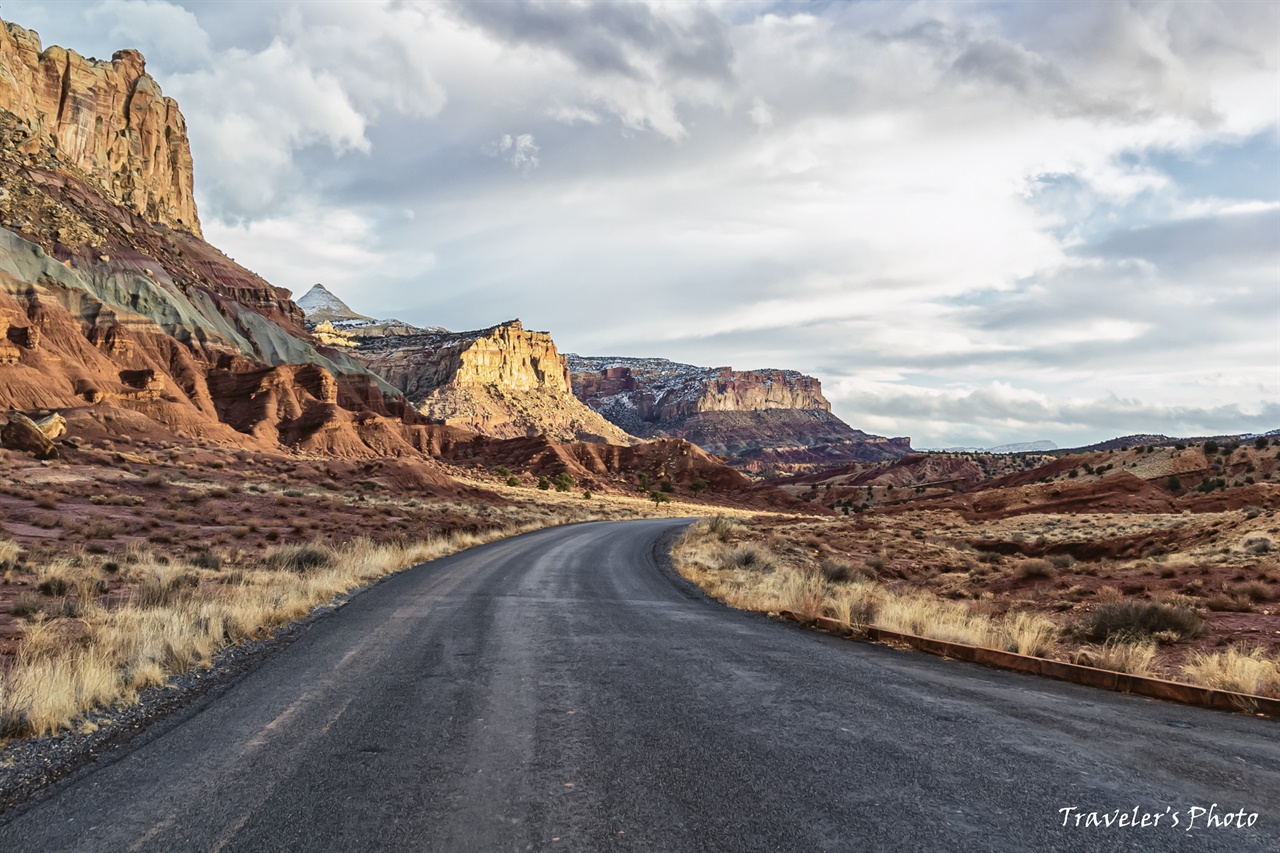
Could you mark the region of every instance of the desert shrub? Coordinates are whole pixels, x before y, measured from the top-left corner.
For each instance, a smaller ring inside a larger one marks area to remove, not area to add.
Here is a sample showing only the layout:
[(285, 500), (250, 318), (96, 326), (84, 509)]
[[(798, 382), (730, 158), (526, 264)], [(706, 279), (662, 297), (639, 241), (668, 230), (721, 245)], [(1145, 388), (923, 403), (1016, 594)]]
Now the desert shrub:
[(765, 572), (772, 571), (777, 565), (768, 550), (754, 543), (747, 542), (739, 544), (730, 550), (726, 556), (728, 562), (731, 567)]
[(1251, 553), (1258, 555), (1269, 553), (1272, 549), (1273, 542), (1267, 537), (1263, 536), (1249, 538), (1245, 540), (1244, 545), (1245, 549)]
[(856, 571), (851, 563), (839, 559), (829, 558), (823, 560), (820, 564), (819, 569), (821, 573), (829, 582), (844, 582), (854, 578)]
[(265, 556), (264, 561), (269, 568), (277, 570), (285, 570), (300, 573), (304, 573), (333, 566), (335, 554), (329, 547), (320, 544), (279, 545), (269, 550)]
[(569, 492), (575, 484), (574, 478), (566, 472), (562, 472), (553, 477), (552, 481), (557, 492)]
[(1250, 612), (1254, 609), (1252, 602), (1246, 597), (1231, 594), (1224, 591), (1208, 597), (1204, 601), (1204, 606), (1209, 610), (1215, 612)]
[(508, 468), (504, 466), (501, 466), (497, 468), (495, 473), (500, 477), (509, 477), (512, 475), (512, 471)]
[(663, 481), (660, 485), (660, 490), (665, 493), (671, 493), (675, 490), (673, 484), (669, 481)]
[(1218, 453), (1219, 447), (1215, 440), (1208, 440), (1204, 442), (1203, 449), (1206, 454), (1213, 454)]
[(1147, 602), (1114, 602), (1098, 604), (1092, 611), (1073, 626), (1073, 632), (1081, 639), (1096, 643), (1106, 643), (1114, 640), (1131, 643), (1144, 640), (1164, 632), (1178, 640), (1190, 639), (1202, 635), (1204, 628), (1204, 619), (1193, 609), (1184, 605)]
[(1025, 559), (1019, 564), (1018, 571), (1019, 576), (1025, 579), (1043, 579), (1052, 577), (1054, 566), (1050, 561), (1044, 559), (1034, 558)]
[(887, 565), (887, 559), (883, 556), (877, 555), (868, 558), (865, 562), (865, 566), (875, 575), (884, 570)]
[(53, 597), (62, 596), (66, 594), (70, 586), (68, 580), (63, 576), (59, 574), (49, 574), (42, 579), (36, 587), (38, 591), (44, 595)]
[(1048, 560), (1054, 568), (1065, 571), (1072, 568), (1075, 563), (1075, 559), (1071, 554), (1056, 554), (1049, 557)]
[(517, 487), (521, 485), (521, 482), (519, 478), (515, 476), (509, 476), (506, 481), (506, 485), (510, 487)]
[(211, 570), (215, 571), (220, 569), (222, 564), (222, 559), (219, 555), (207, 550), (201, 550), (194, 555), (190, 560), (191, 565), (197, 568)]
[(704, 479), (698, 478), (691, 483), (689, 487), (692, 492), (696, 495), (708, 487), (708, 483)]
[(547, 477), (543, 476), (539, 476), (537, 484), (537, 488), (540, 490), (546, 491), (550, 489), (550, 482)]
[(1268, 439), (1263, 436), (1258, 436), (1254, 441), (1254, 445), (1256, 449), (1261, 450), (1265, 449), (1268, 445)]
[(1182, 485), (1180, 479), (1175, 475), (1170, 475), (1166, 482), (1166, 486), (1169, 491), (1174, 492), (1181, 490)]
[(1250, 581), (1233, 586), (1228, 590), (1231, 595), (1247, 599), (1253, 602), (1264, 602), (1270, 600), (1273, 595), (1271, 588), (1266, 584), (1260, 581)]
[(37, 494), (34, 501), (36, 506), (45, 509), (55, 509), (58, 505), (58, 495), (50, 490), (44, 490)]
[(157, 488), (166, 484), (167, 480), (163, 473), (159, 472), (152, 472), (142, 479), (142, 485), (153, 488)]
[(583, 490), (582, 496), (584, 500), (590, 500), (594, 497), (590, 490)]

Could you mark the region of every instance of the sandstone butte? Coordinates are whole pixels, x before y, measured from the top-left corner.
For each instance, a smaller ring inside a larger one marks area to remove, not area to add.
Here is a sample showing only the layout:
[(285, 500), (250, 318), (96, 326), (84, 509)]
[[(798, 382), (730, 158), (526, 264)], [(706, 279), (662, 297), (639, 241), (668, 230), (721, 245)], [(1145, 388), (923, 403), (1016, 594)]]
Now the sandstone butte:
[(518, 319), (486, 329), (462, 333), (441, 332), (362, 339), (355, 356), (383, 379), (406, 394), (419, 411), (436, 421), (502, 439), (543, 434), (559, 439), (630, 445), (638, 440), (574, 397), (566, 358), (559, 353), (548, 332), (525, 330)]
[(43, 50), (38, 35), (10, 22), (0, 29), (0, 106), (26, 124), (27, 136), (16, 146), (35, 166), (48, 162), (51, 148), (62, 168), (71, 170), (102, 193), (105, 198), (149, 220), (201, 236), (193, 191), (193, 168), (184, 119), (174, 99), (164, 97), (158, 84), (145, 71), (145, 60), (137, 50), (118, 50), (109, 61), (93, 60), (56, 46)]

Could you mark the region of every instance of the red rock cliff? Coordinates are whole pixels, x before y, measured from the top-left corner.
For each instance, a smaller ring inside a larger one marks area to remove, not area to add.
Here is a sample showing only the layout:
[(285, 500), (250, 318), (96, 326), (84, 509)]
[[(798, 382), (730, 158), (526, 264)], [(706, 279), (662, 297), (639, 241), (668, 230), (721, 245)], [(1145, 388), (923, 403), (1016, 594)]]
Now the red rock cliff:
[(145, 61), (137, 50), (117, 51), (110, 62), (88, 59), (56, 45), (43, 51), (38, 35), (10, 22), (0, 28), (0, 108), (9, 111), (23, 124), (24, 139), (13, 140), (32, 166), (44, 166), (51, 156), (75, 171), (109, 200), (151, 221), (200, 236), (200, 227), (193, 195), (193, 169), (185, 122), (174, 99), (164, 97), (158, 84), (145, 71)]

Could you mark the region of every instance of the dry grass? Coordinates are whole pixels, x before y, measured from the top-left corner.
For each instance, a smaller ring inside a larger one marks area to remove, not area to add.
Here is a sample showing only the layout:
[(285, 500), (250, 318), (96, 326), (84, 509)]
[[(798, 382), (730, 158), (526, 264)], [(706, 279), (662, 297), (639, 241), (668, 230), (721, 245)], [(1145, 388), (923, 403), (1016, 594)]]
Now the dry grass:
[(4, 539), (0, 539), (0, 564), (11, 563), (16, 562), (22, 553), (22, 548), (16, 543), (11, 540)]
[(480, 533), (459, 533), (406, 544), (379, 544), (364, 539), (318, 554), (307, 551), (314, 546), (287, 546), (273, 550), (264, 569), (227, 574), (177, 564), (165, 565), (141, 546), (130, 553), (130, 575), (138, 580), (129, 602), (108, 609), (99, 603), (97, 569), (60, 562), (44, 570), (45, 579), (57, 578), (64, 609), (70, 601), (84, 629), (77, 642), (68, 642), (68, 619), (47, 619), (43, 611), (33, 610), (13, 665), (0, 675), (0, 737), (53, 733), (72, 727), (74, 720), (90, 709), (134, 699), (138, 690), (158, 684), (197, 665), (207, 666), (218, 651), (231, 644), (268, 635), (272, 629), (307, 615), (313, 608), (349, 590), (399, 570), (493, 540), (544, 527), (561, 520), (553, 517)]
[(1191, 658), (1180, 670), (1188, 681), (1208, 687), (1246, 694), (1280, 697), (1280, 660), (1268, 656), (1264, 650), (1257, 648), (1246, 650), (1241, 647), (1232, 647), (1223, 652), (1211, 653), (1194, 653)]
[(844, 581), (845, 574), (822, 566), (816, 571), (801, 571), (785, 563), (755, 542), (730, 543), (716, 522), (707, 519), (693, 524), (672, 549), (678, 570), (730, 606), (762, 612), (788, 611), (807, 618), (832, 617), (856, 632), (871, 626), (946, 641), (1008, 650), (1031, 655), (1047, 655), (1057, 642), (1058, 630), (1052, 622), (1034, 614), (1021, 612), (998, 619), (973, 610), (966, 604), (942, 599), (922, 591), (895, 592), (865, 578), (850, 582)]
[(1098, 646), (1090, 646), (1077, 650), (1072, 657), (1072, 663), (1124, 673), (1143, 676), (1153, 675), (1153, 665), (1156, 654), (1156, 644), (1148, 642), (1138, 642), (1110, 641)]

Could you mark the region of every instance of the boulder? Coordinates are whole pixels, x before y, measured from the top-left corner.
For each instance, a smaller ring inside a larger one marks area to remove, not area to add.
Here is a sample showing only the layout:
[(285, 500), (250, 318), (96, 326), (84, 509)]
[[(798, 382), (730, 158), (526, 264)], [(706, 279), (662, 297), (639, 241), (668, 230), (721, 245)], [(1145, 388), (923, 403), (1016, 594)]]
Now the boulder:
[(59, 453), (52, 441), (35, 421), (20, 412), (12, 411), (9, 415), (8, 423), (0, 430), (0, 445), (6, 449), (29, 453), (39, 459), (58, 459)]

